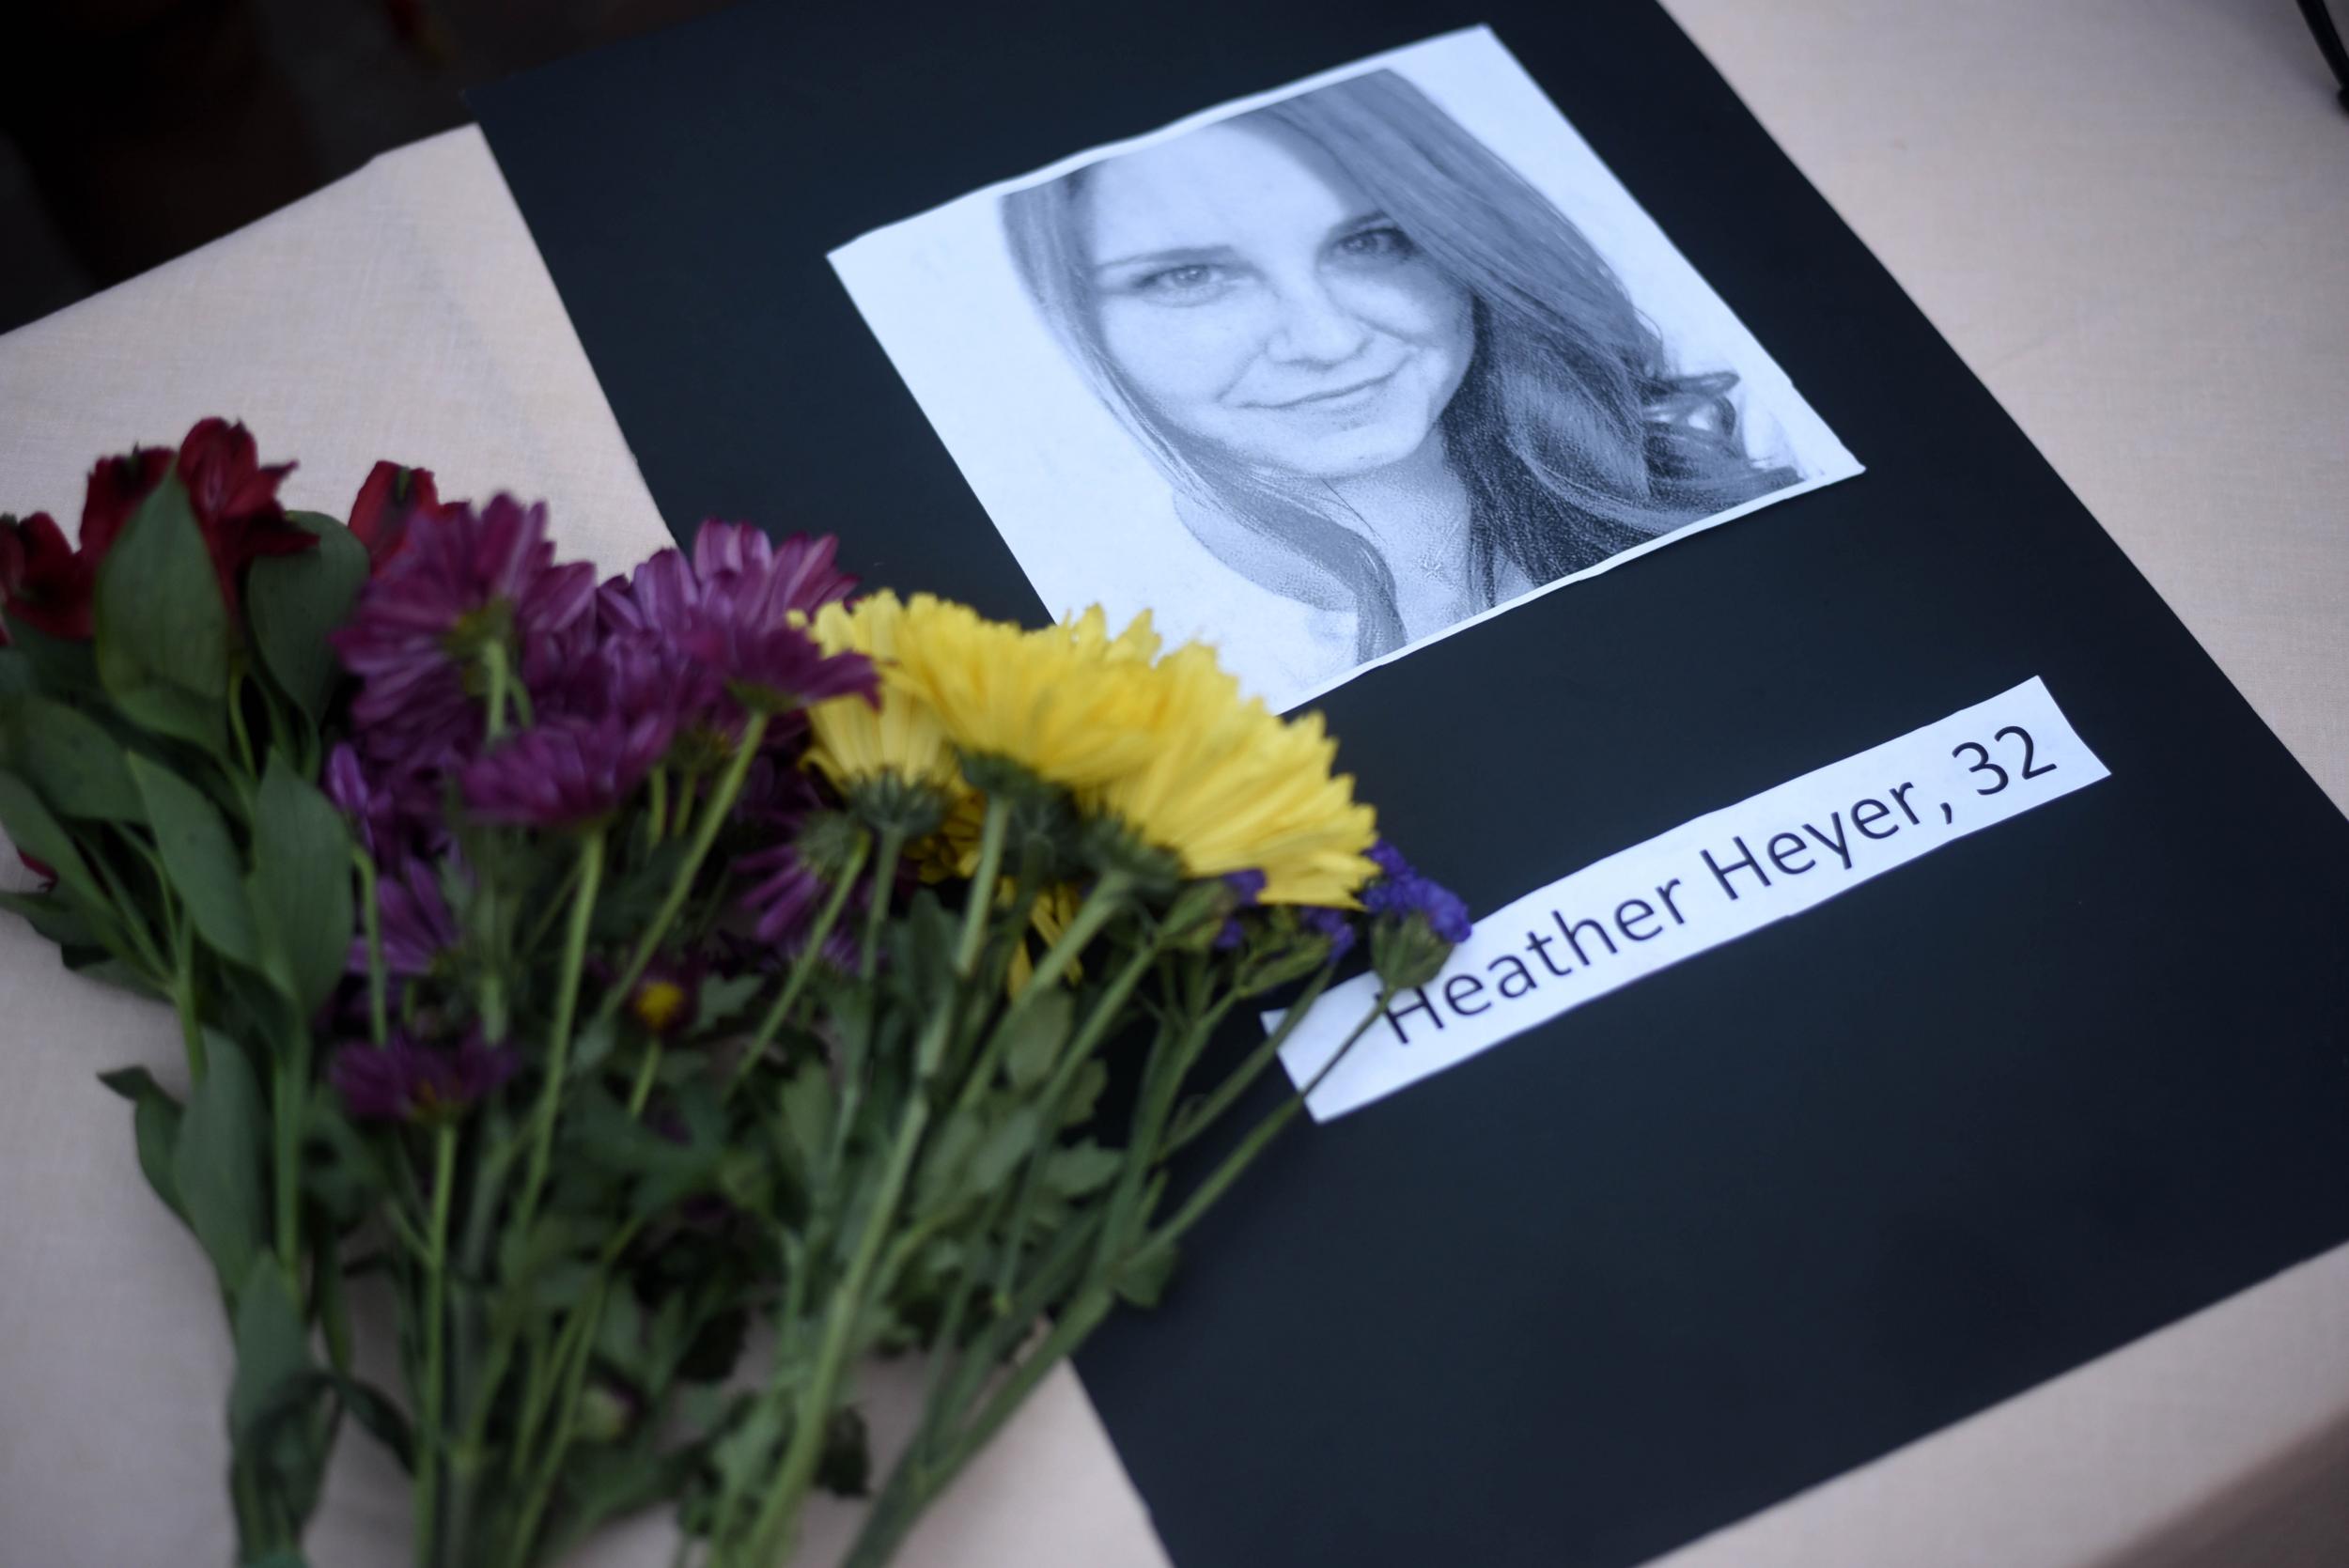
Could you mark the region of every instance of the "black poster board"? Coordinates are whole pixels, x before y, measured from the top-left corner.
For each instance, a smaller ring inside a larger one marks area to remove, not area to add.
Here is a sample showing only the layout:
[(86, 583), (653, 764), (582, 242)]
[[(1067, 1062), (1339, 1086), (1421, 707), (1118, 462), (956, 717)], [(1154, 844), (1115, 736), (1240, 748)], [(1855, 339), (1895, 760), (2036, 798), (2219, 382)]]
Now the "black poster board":
[(710, 514), (839, 532), (852, 570), (1033, 620), (1042, 608), (823, 259), (853, 236), (1077, 150), (1449, 28), (1487, 22), (1869, 469), (1867, 474), (1665, 549), (1365, 675), (1320, 702), (1392, 836), (1483, 911), (1622, 847), (2040, 675), (2112, 777), (1554, 1022), (1364, 1111), (1287, 1138), (1190, 1245), (1191, 1263), (1159, 1312), (1121, 1317), (1080, 1370), (1181, 1568), (1636, 1563), (2016, 1392), (2349, 1238), (2349, 828), (1913, 305), (1651, 0), (1366, 1), (1329, 7), (1206, 0), (1179, 8), (750, 6), (486, 90), (474, 103), (634, 453), (673, 528)]

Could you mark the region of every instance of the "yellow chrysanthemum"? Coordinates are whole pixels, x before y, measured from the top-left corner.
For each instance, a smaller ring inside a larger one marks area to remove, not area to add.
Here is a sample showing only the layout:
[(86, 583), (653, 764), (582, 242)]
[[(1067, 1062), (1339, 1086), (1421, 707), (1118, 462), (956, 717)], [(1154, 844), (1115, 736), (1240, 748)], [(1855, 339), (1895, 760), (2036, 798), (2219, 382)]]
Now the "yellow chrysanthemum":
[(896, 677), (929, 705), (948, 736), (967, 758), (1003, 758), (1051, 783), (1074, 789), (1100, 784), (1140, 766), (1159, 741), (1151, 658), (1159, 645), (1145, 614), (1112, 640), (1097, 608), (1068, 623), (1036, 631), (984, 619), (965, 606), (917, 594), (907, 606), (897, 630)]
[(975, 792), (966, 789), (956, 794), (939, 829), (915, 842), (909, 855), (923, 881), (932, 884), (974, 875), (979, 857), (985, 815), (985, 800)]
[[(1047, 890), (1031, 909), (1030, 925), (1042, 946), (1033, 955), (1024, 935), (1011, 955), (1006, 979), (1008, 991), (1015, 996), (1025, 988), (1034, 975), (1035, 961), (1066, 930), (1084, 896), (1075, 885), (1063, 883)], [(1008, 905), (1016, 894), (1014, 883), (1007, 878), (1000, 884), (998, 905)], [(1065, 975), (1071, 984), (1082, 980), (1083, 967), (1081, 961), (1071, 963)]]
[(871, 658), (881, 678), (879, 707), (855, 695), (815, 704), (807, 714), (812, 736), (807, 759), (844, 791), (885, 778), (934, 787), (951, 796), (961, 787), (959, 768), (951, 740), (926, 702), (904, 681), (897, 670), (907, 610), (893, 592), (883, 590), (864, 596), (851, 607), (830, 603), (817, 612), (809, 629), (827, 656), (853, 650)]
[(1353, 907), (1357, 891), (1377, 870), (1364, 855), (1376, 840), (1375, 813), (1354, 800), (1351, 776), (1331, 774), (1335, 750), (1317, 713), (1285, 722), (1254, 699), (1241, 700), (1236, 681), (1219, 668), (1209, 648), (1190, 644), (1150, 668), (1155, 741), (1142, 762), (1080, 793), (1081, 808), (1114, 816), (1144, 843), (1175, 855), (1187, 877), (1199, 878), (1252, 869), (1265, 874), (1264, 902)]

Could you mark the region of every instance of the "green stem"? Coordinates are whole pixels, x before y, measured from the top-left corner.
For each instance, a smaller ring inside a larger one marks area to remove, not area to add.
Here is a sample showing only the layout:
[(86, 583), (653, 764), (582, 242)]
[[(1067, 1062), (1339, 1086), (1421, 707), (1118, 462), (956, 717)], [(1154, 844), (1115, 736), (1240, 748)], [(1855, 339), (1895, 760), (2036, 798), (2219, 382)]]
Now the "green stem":
[(245, 676), (241, 669), (231, 672), (226, 705), (231, 731), (245, 772), (251, 776), (257, 776), (258, 770), (244, 717), (242, 697)]
[(751, 1560), (764, 1563), (784, 1559), (823, 1450), (831, 1407), (867, 1307), (866, 1287), (895, 1221), (896, 1211), (930, 1114), (928, 1089), (953, 1019), (950, 1009), (934, 1014), (916, 1050), (916, 1068), (906, 1107), (848, 1270), (833, 1292), (817, 1358), (803, 1389), (783, 1460), (766, 1500), (753, 1523), (749, 1539)]
[(193, 1081), (201, 1082), (209, 1068), (204, 1032), (197, 1010), (194, 973), (194, 944), (192, 933), (176, 928), (173, 935), (175, 956), (171, 992)]
[(353, 862), (358, 876), (362, 922), (368, 958), (368, 992), (372, 1043), (381, 1048), (388, 1040), (388, 982), (382, 944), (378, 875), (374, 861), (364, 848), (353, 847)]
[(1191, 1193), (1174, 1218), (1153, 1233), (1143, 1246), (1136, 1249), (1137, 1255), (1174, 1243), (1202, 1217), (1292, 1118), (1369, 1029), (1382, 1017), (1396, 994), (1393, 986), (1384, 986), (1368, 1011), (1334, 1054), (1295, 1094), (1266, 1116)]
[(1028, 1212), (1050, 1155), (1060, 1147), (1056, 1134), (1064, 1112), (1064, 1103), (1096, 1045), (1121, 1016), (1128, 997), (1160, 954), (1159, 941), (1142, 943), (1105, 990), (1071, 1041), (1066, 1046), (1037, 1103), (1045, 1110), (1047, 1133), (1029, 1157), (1005, 1216), (996, 1289), (999, 1296), (1007, 1296), (1021, 1254)]
[(1214, 1125), (1237, 1098), (1245, 1093), (1277, 1057), (1279, 1051), (1330, 984), (1335, 969), (1324, 965), (1268, 1037), (1202, 1102), (1177, 1118), (1174, 1128), (1156, 1157), (1160, 1164)]
[(295, 1023), (288, 1033), (296, 1041), (289, 1056), (279, 1054), (272, 1070), (272, 1111), (274, 1133), (275, 1247), (292, 1296), (298, 1300), (303, 1296), (300, 1250), (300, 1201), (302, 1193), (300, 1160), (301, 1121), (308, 1078), (309, 1037), (307, 1028)]
[(957, 972), (967, 981), (973, 972), (986, 927), (986, 915), (992, 906), (1008, 824), (1009, 803), (1001, 794), (989, 795), (984, 818), (979, 858), (970, 888), (957, 961)]
[[(953, 1109), (956, 1113), (967, 1110), (988, 1086), (995, 1067), (1027, 1012), (1058, 983), (1077, 960), (1083, 949), (1122, 906), (1132, 888), (1131, 880), (1114, 870), (1104, 873), (1065, 929), (1032, 970), (1029, 980), (994, 1025), (980, 1060), (972, 1067)], [(968, 894), (975, 908), (981, 906), (980, 885), (973, 883)]]
[(1072, 1353), (1106, 1316), (1115, 1298), (1109, 1290), (1099, 1288), (1087, 1294), (993, 1393), (971, 1423), (954, 1434), (941, 1453), (928, 1452), (928, 1440), (943, 1435), (926, 1430), (895, 1467), (860, 1530), (841, 1568), (884, 1568), (926, 1509), (952, 1482), (1050, 1372)]
[(454, 1185), (457, 1131), (453, 1125), (444, 1125), (436, 1131), (432, 1205), (427, 1242), (424, 1368), (419, 1407), (414, 1499), (414, 1544), (419, 1568), (429, 1568), (440, 1560), (438, 1506), (443, 1450), (442, 1415), (444, 1391), (444, 1335), (447, 1237), (451, 1195)]
[(993, 1368), (1027, 1336), (1028, 1327), (1073, 1280), (1103, 1219), (1097, 1208), (1087, 1218), (1074, 1220), (1053, 1243), (1020, 1291), (968, 1349), (957, 1349), (961, 1310), (974, 1293), (968, 1290), (958, 1292), (935, 1343), (941, 1348), (926, 1387), (921, 1428), (926, 1437), (948, 1424), (950, 1412), (963, 1408)]
[(668, 769), (664, 767), (655, 767), (649, 776), (648, 821), (650, 846), (658, 846), (665, 834), (669, 790)]
[(824, 907), (812, 925), (781, 990), (750, 1040), (728, 1082), (726, 1092), (729, 1097), (748, 1076), (789, 1017), (791, 1010), (822, 960), (822, 951), (851, 893), (866, 850), (866, 843), (861, 836), (851, 847), (848, 864), (835, 881)]
[(670, 889), (652, 922), (646, 928), (626, 970), (608, 992), (599, 1017), (614, 1012), (642, 975), (687, 902), (693, 882), (741, 789), (770, 720), (766, 712), (754, 712), (747, 722), (742, 737), (714, 796), (710, 799)]
[(639, 1117), (647, 1100), (662, 1057), (662, 1043), (656, 1037), (648, 1042), (632, 1086), (628, 1103), (628, 1113), (631, 1119)]
[(510, 685), (509, 666), (506, 649), (502, 643), (491, 641), (482, 649), (481, 659), (486, 679), (486, 738), (493, 742), (502, 737), (506, 730), (506, 706)]
[(603, 834), (597, 832), (583, 841), (581, 849), (581, 875), (568, 924), (543, 1082), (534, 1114), (530, 1155), (517, 1213), (516, 1234), (526, 1238), (544, 1181), (566, 1074), (591, 921), (599, 891), (604, 853)]
[(891, 905), (897, 869), (906, 836), (903, 829), (894, 824), (881, 829), (861, 952), (861, 972), (868, 981), (875, 972), (880, 933)]

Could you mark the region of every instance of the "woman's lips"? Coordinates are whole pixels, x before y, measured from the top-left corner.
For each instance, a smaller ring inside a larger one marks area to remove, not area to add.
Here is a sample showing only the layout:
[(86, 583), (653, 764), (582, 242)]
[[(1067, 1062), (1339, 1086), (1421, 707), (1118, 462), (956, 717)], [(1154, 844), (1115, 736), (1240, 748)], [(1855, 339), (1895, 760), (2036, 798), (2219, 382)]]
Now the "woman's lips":
[(1257, 408), (1277, 411), (1309, 411), (1326, 409), (1333, 405), (1343, 405), (1349, 400), (1366, 401), (1397, 374), (1399, 366), (1375, 377), (1279, 401), (1262, 401), (1255, 404)]

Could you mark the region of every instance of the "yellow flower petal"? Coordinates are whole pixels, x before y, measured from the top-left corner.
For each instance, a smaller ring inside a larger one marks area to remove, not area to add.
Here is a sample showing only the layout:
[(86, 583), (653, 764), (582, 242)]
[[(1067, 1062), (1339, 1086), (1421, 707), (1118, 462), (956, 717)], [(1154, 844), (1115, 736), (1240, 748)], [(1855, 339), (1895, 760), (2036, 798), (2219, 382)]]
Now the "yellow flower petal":
[(816, 613), (809, 629), (828, 656), (853, 650), (870, 657), (881, 677), (879, 707), (857, 696), (835, 698), (814, 706), (808, 712), (811, 734), (808, 760), (845, 791), (884, 777), (931, 785), (951, 794), (961, 787), (958, 764), (949, 737), (927, 704), (896, 675), (906, 609), (894, 593), (884, 590), (864, 596), (853, 605), (827, 604)]

